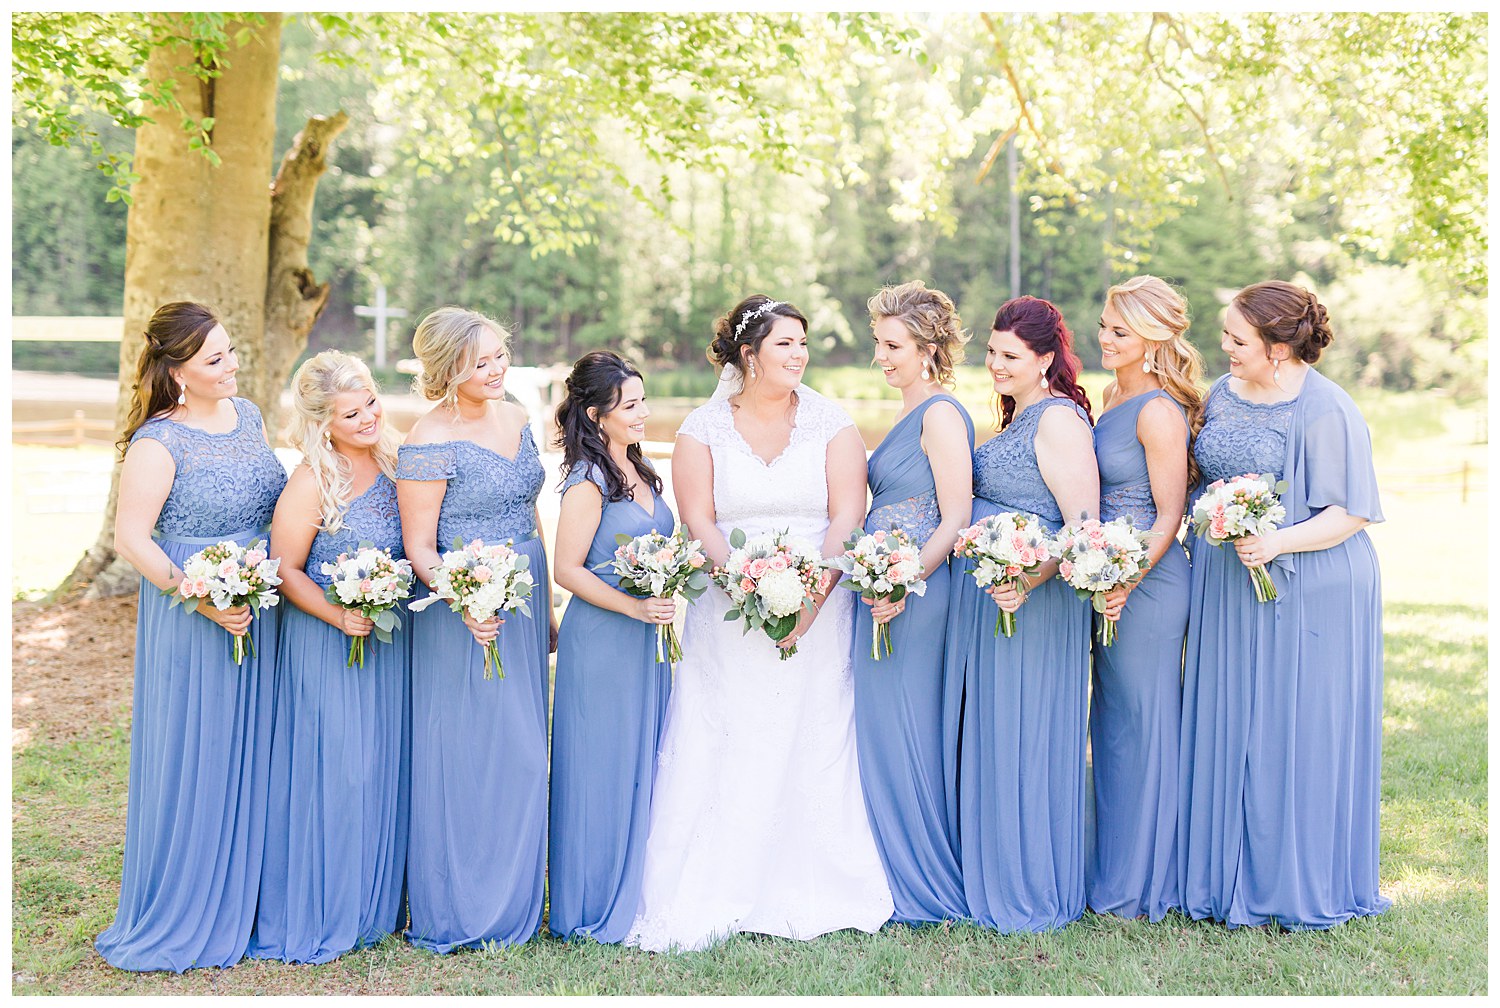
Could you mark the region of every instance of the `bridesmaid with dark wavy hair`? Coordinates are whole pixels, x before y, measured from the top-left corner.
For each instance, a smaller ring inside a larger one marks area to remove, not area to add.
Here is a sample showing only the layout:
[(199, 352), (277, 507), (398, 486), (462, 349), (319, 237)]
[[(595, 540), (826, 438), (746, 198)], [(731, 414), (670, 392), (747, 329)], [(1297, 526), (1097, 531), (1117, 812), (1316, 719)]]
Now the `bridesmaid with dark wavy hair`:
[[(1382, 519), (1368, 427), (1348, 394), (1312, 367), (1333, 338), (1326, 311), (1311, 292), (1294, 284), (1271, 280), (1240, 290), (1226, 311), (1222, 344), (1230, 369), (1210, 389), (1194, 450), (1204, 483), (1248, 473), (1270, 473), (1289, 484), (1281, 499), (1287, 513), (1283, 527), (1218, 548), (1190, 535), (1192, 566), (1183, 696), (1181, 817), (1182, 901), (1189, 917), (1218, 919), (1231, 926), (1277, 923), (1288, 929), (1322, 929), (1390, 906), (1378, 890), (1383, 655), (1380, 567), (1365, 527)], [(1279, 594), (1275, 602), (1257, 602), (1246, 567), (1265, 566)]]
[[(268, 538), (268, 525), (287, 477), (269, 445), (258, 407), (235, 394), (238, 360), (229, 335), (209, 308), (185, 301), (159, 307), (148, 322), (137, 372), (137, 398), (121, 441), (124, 451), (115, 528), (115, 549), (141, 573), (122, 887), (115, 921), (97, 938), (96, 949), (111, 966), (137, 971), (233, 966), (245, 953), (254, 923), (265, 839), (272, 718), (272, 687), (280, 610), (269, 608), (252, 620), (248, 608), (174, 607), (162, 592), (179, 586), (184, 561), (208, 545), (229, 539), (242, 546)], [(231, 657), (231, 635), (250, 635), (257, 646), (238, 666)]]
[[(1092, 608), (1057, 576), (1057, 562), (1046, 563), (1020, 594), (1010, 587), (979, 590), (970, 574), (971, 561), (956, 560), (948, 626), (948, 676), (961, 676), (964, 690), (959, 753), (959, 834), (963, 883), (969, 914), (981, 925), (1004, 932), (1051, 930), (1077, 919), (1084, 912), (1084, 816), (1085, 748)], [(1099, 492), (1088, 397), (1077, 381), (1080, 365), (1061, 314), (1050, 302), (1025, 296), (1006, 302), (996, 315), (984, 356), (998, 400), (1002, 429), (974, 452), (974, 521), (1005, 511), (1035, 512), (1050, 531), (1098, 512)], [(1011, 638), (994, 634), (995, 606), (1018, 615), (1019, 628)]]
[(671, 686), (671, 665), (656, 659), (657, 628), (671, 623), (676, 612), (672, 598), (640, 598), (619, 590), (619, 578), (610, 567), (620, 534), (631, 538), (654, 531), (670, 536), (676, 520), (662, 494), (662, 480), (640, 449), (649, 412), (641, 373), (614, 352), (594, 351), (577, 360), (566, 381), (566, 394), (556, 413), (563, 463), (562, 498), (554, 558), (554, 578), (573, 595), (560, 627), (554, 694), (549, 843), (549, 929), (558, 936), (617, 944), (627, 936), (639, 903), (656, 755)]

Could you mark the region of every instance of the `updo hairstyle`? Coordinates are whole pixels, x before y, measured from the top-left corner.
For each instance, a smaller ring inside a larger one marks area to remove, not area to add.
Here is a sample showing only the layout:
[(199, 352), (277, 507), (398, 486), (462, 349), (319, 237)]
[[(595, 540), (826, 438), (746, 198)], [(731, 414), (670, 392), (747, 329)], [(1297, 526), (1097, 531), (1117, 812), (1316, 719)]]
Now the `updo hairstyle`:
[(801, 324), (805, 334), (808, 330), (808, 320), (796, 307), (786, 302), (775, 301), (764, 294), (755, 294), (746, 298), (727, 314), (717, 319), (714, 324), (714, 337), (708, 348), (708, 360), (721, 369), (732, 362), (742, 373), (746, 372), (745, 357), (758, 353), (761, 345), (779, 318), (794, 318)]
[(180, 391), (171, 371), (192, 359), (201, 349), (207, 336), (220, 321), (213, 310), (201, 304), (183, 301), (162, 304), (148, 320), (144, 333), (145, 339), (137, 363), (134, 396), (123, 433), (115, 444), (122, 457), (129, 446), (132, 435), (148, 420), (167, 414), (176, 406)]
[(934, 376), (940, 384), (952, 388), (954, 383), (954, 367), (964, 361), (964, 345), (970, 337), (962, 328), (962, 322), (951, 299), (942, 291), (928, 288), (922, 281), (912, 281), (898, 285), (882, 287), (867, 303), (872, 326), (882, 318), (892, 318), (901, 322), (920, 348), (926, 351), (932, 359)]
[(1234, 296), (1232, 303), (1240, 313), (1256, 330), (1269, 349), (1272, 344), (1286, 344), (1295, 357), (1308, 364), (1317, 363), (1323, 350), (1334, 340), (1326, 309), (1311, 292), (1298, 285), (1281, 281), (1267, 281), (1248, 286)]
[(421, 365), (421, 371), (412, 381), (413, 391), (427, 400), (436, 401), (451, 408), (456, 406), (456, 388), (472, 376), (478, 353), (478, 343), (485, 329), (493, 330), (499, 338), (503, 352), (508, 352), (511, 333), (497, 322), (481, 313), (453, 306), (445, 306), (429, 313), (419, 323), (413, 336), (413, 351)]

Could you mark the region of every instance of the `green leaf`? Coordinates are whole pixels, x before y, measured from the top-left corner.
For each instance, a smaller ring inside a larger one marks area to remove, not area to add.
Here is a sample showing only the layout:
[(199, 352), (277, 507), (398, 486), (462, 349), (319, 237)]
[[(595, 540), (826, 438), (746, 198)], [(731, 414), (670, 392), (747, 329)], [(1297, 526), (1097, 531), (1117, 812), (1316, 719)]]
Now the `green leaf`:
[(732, 548), (739, 549), (743, 547), (747, 539), (746, 533), (738, 527), (731, 531), (729, 542)]

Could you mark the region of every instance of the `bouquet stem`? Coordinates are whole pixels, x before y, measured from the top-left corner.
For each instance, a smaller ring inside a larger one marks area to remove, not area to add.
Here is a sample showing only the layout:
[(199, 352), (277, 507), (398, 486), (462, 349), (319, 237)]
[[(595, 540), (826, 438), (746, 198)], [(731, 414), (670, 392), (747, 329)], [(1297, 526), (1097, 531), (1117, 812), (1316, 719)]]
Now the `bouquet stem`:
[(242, 665), (247, 654), (252, 657), (256, 657), (256, 651), (254, 641), (248, 628), (243, 635), (232, 635), (233, 639), (232, 658), (237, 666)]
[(1101, 617), (1102, 623), (1100, 630), (1100, 639), (1103, 646), (1112, 646), (1116, 638), (1117, 621), (1111, 620), (1106, 617)]
[(497, 676), (501, 679), (505, 679), (500, 653), (497, 642), (492, 642), (484, 646), (485, 669), (484, 677), (487, 681)]
[[(669, 663), (681, 662), (683, 656), (680, 641), (673, 625), (658, 626), (657, 662), (665, 661)], [(663, 643), (665, 643), (665, 658), (663, 658)]]
[(362, 670), (365, 656), (364, 646), (365, 637), (350, 635), (350, 646), (346, 668), (352, 668), (357, 664)]
[(1002, 632), (1007, 639), (1013, 636), (1017, 628), (1017, 622), (1015, 613), (1009, 613), (1002, 609), (998, 609), (997, 605), (998, 612), (994, 635), (998, 636)]
[(1279, 596), (1273, 580), (1264, 566), (1255, 566), (1247, 568), (1258, 602), (1275, 602)]
[(659, 624), (656, 629), (656, 662), (661, 663), (666, 660), (664, 656), (664, 641), (667, 628)]

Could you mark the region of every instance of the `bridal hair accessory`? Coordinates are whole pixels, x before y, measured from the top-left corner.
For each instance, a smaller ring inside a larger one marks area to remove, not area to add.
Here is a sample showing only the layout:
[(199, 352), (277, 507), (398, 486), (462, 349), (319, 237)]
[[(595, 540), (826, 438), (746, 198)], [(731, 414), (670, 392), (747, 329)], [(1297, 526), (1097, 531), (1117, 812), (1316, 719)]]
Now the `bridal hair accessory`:
[(750, 323), (760, 316), (767, 313), (785, 304), (779, 301), (768, 301), (743, 314), (734, 331), (734, 339), (739, 339), (743, 332)]

